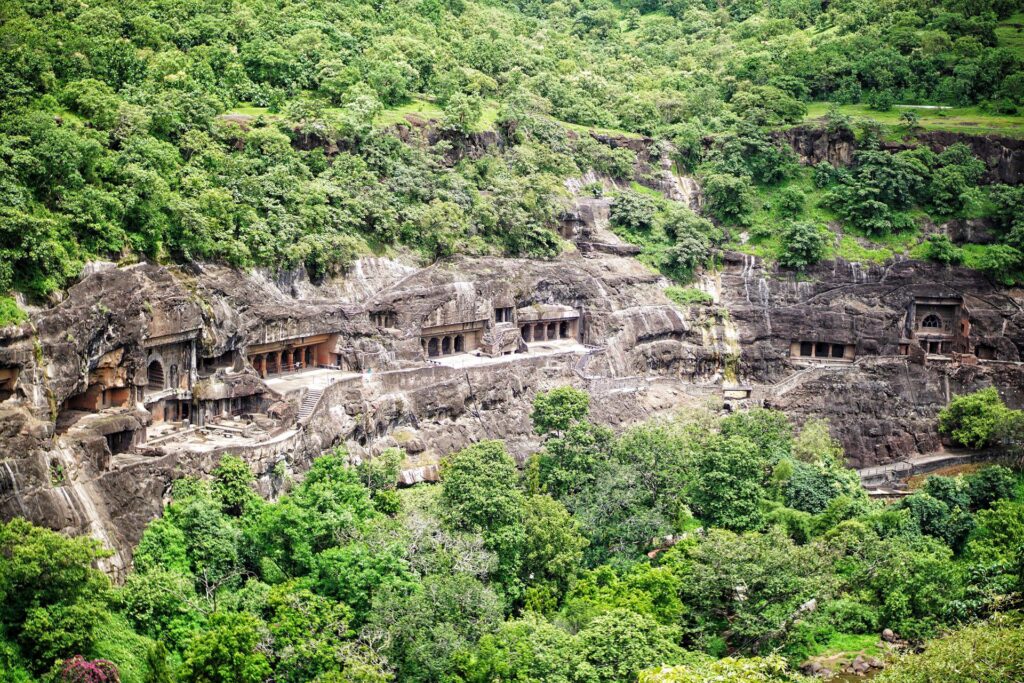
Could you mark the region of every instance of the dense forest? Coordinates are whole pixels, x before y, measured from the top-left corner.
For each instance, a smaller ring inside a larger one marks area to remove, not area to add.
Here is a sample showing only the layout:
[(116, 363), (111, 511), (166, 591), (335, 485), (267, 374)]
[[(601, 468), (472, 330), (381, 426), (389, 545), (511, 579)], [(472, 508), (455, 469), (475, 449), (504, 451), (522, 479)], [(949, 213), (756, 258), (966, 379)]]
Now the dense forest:
[[(611, 230), (640, 249), (638, 259), (673, 283), (665, 292), (678, 303), (699, 303), (711, 295), (685, 285), (727, 250), (746, 252), (797, 272), (829, 258), (872, 263), (903, 256), (975, 268), (1005, 287), (1024, 284), (1024, 185), (983, 184), (987, 166), (963, 143), (936, 151), (915, 142), (928, 130), (1024, 135), (1024, 4), (1019, 0), (230, 0), (5, 0), (0, 3), (0, 327), (26, 319), (25, 309), (57, 301), (88, 261), (182, 263), (210, 261), (278, 272), (303, 267), (315, 283), (342, 274), (362, 254), (384, 254), (427, 263), (455, 255), (553, 258), (574, 247), (557, 233), (573, 188), (611, 197)], [(400, 449), (357, 464), (342, 449), (320, 456), (301, 477), (275, 469), (277, 500), (261, 499), (245, 462), (226, 455), (206, 480), (178, 479), (163, 515), (148, 525), (122, 585), (98, 569), (110, 551), (88, 537), (71, 538), (17, 519), (0, 524), (0, 683), (216, 683), (309, 682), (798, 683), (806, 664), (837, 653), (887, 660), (880, 683), (1024, 681), (1024, 477), (1024, 413), (1006, 408), (995, 389), (956, 398), (939, 417), (938, 429), (957, 446), (1003, 450), (1007, 462), (915, 482), (913, 494), (886, 503), (869, 498), (822, 420), (795, 425), (781, 412), (692, 410), (617, 432), (590, 419), (588, 395), (567, 386), (536, 396), (531, 422), (544, 445), (518, 466), (501, 441), (480, 442), (443, 459), (439, 484), (397, 489)], [(801, 124), (856, 142), (850, 164), (803, 166), (782, 134)], [(643, 173), (661, 162), (703, 188), (701, 211), (665, 196)], [(992, 239), (959, 245), (934, 227), (955, 219), (983, 219)]]
[[(616, 228), (644, 247), (644, 260), (681, 282), (724, 244), (799, 268), (829, 256), (878, 261), (899, 253), (984, 269), (1006, 285), (1020, 279), (1024, 267), (1021, 187), (977, 186), (983, 167), (966, 148), (955, 146), (940, 154), (916, 148), (892, 156), (874, 150), (887, 137), (904, 137), (943, 121), (927, 109), (904, 109), (896, 122), (894, 103), (959, 107), (980, 129), (1019, 124), (1024, 88), (1020, 3), (1014, 0), (890, 0), (706, 0), (485, 3), (462, 0), (270, 2), (259, 0), (142, 0), (132, 3), (9, 0), (0, 7), (0, 293), (18, 291), (37, 298), (61, 289), (89, 259), (212, 260), (278, 269), (304, 265), (315, 279), (341, 271), (359, 254), (410, 246), (427, 260), (456, 253), (552, 256), (567, 247), (552, 229), (565, 204), (564, 179), (592, 170), (627, 187), (634, 178), (635, 152), (599, 142), (582, 131), (593, 127), (615, 136), (650, 135), (649, 155), (670, 155), (677, 169), (700, 178), (713, 224), (651, 192), (623, 192)], [(851, 169), (802, 168), (770, 132), (802, 121), (818, 102), (869, 108), (896, 123), (881, 125), (832, 107), (824, 116), (831, 131), (855, 131), (860, 150)], [(923, 239), (922, 223), (954, 217), (990, 217), (999, 243), (958, 247), (944, 238)], [(446, 136), (434, 146), (403, 144), (394, 133), (405, 112), (423, 112)], [(499, 129), (506, 143), (477, 158), (451, 163), (450, 150), (478, 130)], [(0, 320), (17, 320), (21, 314), (10, 298), (0, 298)], [(829, 222), (847, 229), (833, 240)]]
[[(545, 445), (519, 471), (501, 441), (480, 442), (444, 459), (440, 485), (395, 490), (399, 450), (353, 467), (341, 451), (324, 456), (275, 503), (254, 494), (250, 470), (239, 458), (223, 457), (210, 482), (181, 478), (166, 513), (147, 527), (126, 582), (115, 588), (92, 564), (106, 553), (92, 538), (68, 538), (17, 519), (0, 526), (0, 680), (237, 682), (290, 681), (617, 682), (798, 681), (797, 664), (821, 652), (874, 652), (880, 656), (879, 635), (886, 628), (908, 648), (928, 641), (925, 651), (896, 658), (879, 680), (892, 682), (941, 681), (1004, 682), (1024, 670), (1019, 601), (1024, 582), (1024, 478), (996, 464), (957, 477), (931, 476), (910, 495), (890, 505), (868, 499), (823, 422), (811, 420), (797, 431), (781, 413), (761, 409), (722, 417), (698, 408), (618, 434), (588, 420), (588, 394), (566, 387), (537, 395), (532, 420)], [(959, 444), (997, 444), (1024, 424), (1024, 412), (1008, 410), (992, 389), (956, 399), (940, 417), (941, 429)]]

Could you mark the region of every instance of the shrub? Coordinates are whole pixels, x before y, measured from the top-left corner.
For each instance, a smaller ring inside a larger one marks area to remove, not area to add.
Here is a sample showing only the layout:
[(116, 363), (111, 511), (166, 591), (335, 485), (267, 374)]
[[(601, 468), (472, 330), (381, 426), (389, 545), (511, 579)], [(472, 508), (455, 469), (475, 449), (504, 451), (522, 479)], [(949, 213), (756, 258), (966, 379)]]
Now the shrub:
[(0, 328), (20, 323), (27, 319), (27, 315), (21, 309), (13, 298), (5, 296), (0, 296)]
[(780, 264), (787, 268), (801, 269), (814, 264), (821, 260), (827, 252), (828, 245), (832, 238), (832, 233), (824, 226), (808, 222), (797, 222), (787, 225), (783, 230), (781, 236), (781, 252), (778, 259)]
[(750, 181), (747, 177), (721, 173), (710, 173), (703, 177), (704, 190), (707, 201), (707, 210), (711, 215), (720, 220), (744, 224), (753, 208), (753, 195)]
[(684, 288), (675, 286), (671, 286), (665, 289), (666, 296), (673, 302), (682, 306), (695, 305), (709, 305), (713, 303), (713, 295), (693, 287)]
[(961, 264), (964, 260), (964, 255), (962, 250), (952, 243), (950, 239), (944, 235), (930, 235), (925, 245), (924, 254), (927, 259), (933, 261), (950, 265)]
[(79, 654), (65, 661), (58, 675), (58, 680), (62, 683), (119, 683), (120, 680), (117, 667), (110, 661), (103, 659), (88, 660)]
[(948, 683), (1002, 683), (1013, 680), (1019, 680), (1024, 669), (1024, 630), (1017, 619), (998, 615), (990, 620), (964, 628), (928, 642), (921, 653), (904, 655), (898, 659), (879, 676), (878, 683), (929, 683), (933, 681)]
[(1012, 498), (1016, 482), (1016, 478), (1012, 470), (1002, 466), (995, 465), (983, 469), (965, 477), (965, 481), (970, 508), (976, 510), (990, 507), (996, 500)]
[(615, 225), (635, 230), (647, 230), (651, 228), (657, 211), (657, 206), (654, 200), (646, 195), (630, 191), (624, 191), (615, 198), (611, 206), (610, 215), (612, 221)]
[(981, 448), (989, 444), (996, 426), (1008, 410), (1000, 397), (996, 388), (990, 387), (973, 393), (956, 397), (939, 413), (939, 432), (949, 435), (956, 444), (971, 448)]
[(775, 207), (780, 216), (787, 218), (794, 218), (800, 215), (803, 211), (806, 201), (806, 196), (800, 189), (790, 187), (784, 188), (777, 193)]

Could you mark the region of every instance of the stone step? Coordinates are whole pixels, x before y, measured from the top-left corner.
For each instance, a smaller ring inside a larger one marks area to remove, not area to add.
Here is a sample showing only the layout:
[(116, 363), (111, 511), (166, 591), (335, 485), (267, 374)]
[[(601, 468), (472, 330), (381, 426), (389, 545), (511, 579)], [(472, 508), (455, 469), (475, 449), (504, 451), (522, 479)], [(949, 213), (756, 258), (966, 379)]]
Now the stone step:
[(298, 412), (298, 420), (303, 421), (311, 415), (319, 401), (323, 393), (323, 390), (309, 390), (304, 396)]

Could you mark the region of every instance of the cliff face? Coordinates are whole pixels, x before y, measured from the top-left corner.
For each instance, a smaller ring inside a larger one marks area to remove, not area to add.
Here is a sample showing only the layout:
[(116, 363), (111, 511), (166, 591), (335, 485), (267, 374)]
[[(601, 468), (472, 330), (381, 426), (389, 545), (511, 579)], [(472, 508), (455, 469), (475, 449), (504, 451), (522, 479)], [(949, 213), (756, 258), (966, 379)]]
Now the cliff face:
[(580, 246), (556, 260), (458, 259), (425, 267), (380, 258), (359, 260), (344, 278), (314, 286), (301, 272), (274, 278), (210, 265), (178, 270), (152, 265), (94, 268), (53, 308), (34, 312), (29, 322), (0, 334), (0, 517), (22, 516), (71, 533), (92, 533), (119, 551), (107, 568), (116, 573), (125, 567), (146, 522), (159, 514), (176, 477), (207, 474), (225, 453), (238, 454), (257, 474), (262, 495), (276, 496), (289, 473), (301, 474), (313, 457), (342, 444), (356, 461), (397, 445), (408, 453), (401, 479), (406, 483), (435, 479), (439, 458), (482, 438), (504, 438), (519, 459), (538, 447), (528, 418), (535, 393), (568, 383), (590, 391), (596, 420), (620, 427), (689, 404), (715, 403), (732, 409), (760, 405), (783, 409), (798, 422), (812, 416), (828, 418), (852, 465), (873, 465), (937, 449), (934, 415), (956, 394), (995, 385), (1012, 406), (1024, 405), (1024, 292), (994, 286), (975, 272), (906, 260), (868, 267), (840, 261), (824, 264), (799, 279), (742, 254), (727, 254), (721, 270), (703, 275), (698, 284), (715, 299), (709, 306), (677, 307), (663, 295), (668, 283), (636, 261), (606, 227), (607, 200), (582, 198), (568, 214), (564, 234)]
[[(986, 164), (986, 172), (983, 178), (984, 183), (1020, 184), (1024, 178), (1024, 140), (994, 135), (973, 135), (943, 131), (929, 131), (918, 133), (913, 141), (883, 143), (883, 149), (894, 152), (922, 145), (939, 152), (955, 144), (966, 144), (974, 154)], [(825, 161), (835, 166), (844, 166), (850, 163), (856, 150), (856, 141), (851, 133), (844, 131), (830, 133), (822, 127), (808, 126), (797, 126), (775, 133), (776, 137), (790, 146), (803, 164), (812, 165)]]

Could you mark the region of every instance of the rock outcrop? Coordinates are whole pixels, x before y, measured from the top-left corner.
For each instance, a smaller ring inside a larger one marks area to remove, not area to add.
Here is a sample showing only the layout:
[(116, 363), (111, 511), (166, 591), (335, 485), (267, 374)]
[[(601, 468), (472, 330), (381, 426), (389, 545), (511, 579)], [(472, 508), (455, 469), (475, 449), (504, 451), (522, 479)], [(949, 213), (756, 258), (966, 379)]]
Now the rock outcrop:
[(676, 306), (663, 293), (668, 283), (632, 257), (582, 247), (608, 238), (606, 199), (582, 197), (567, 216), (565, 234), (580, 247), (553, 261), (462, 257), (424, 267), (380, 258), (358, 261), (344, 278), (315, 285), (299, 272), (275, 277), (207, 265), (178, 269), (148, 264), (94, 267), (55, 305), (0, 333), (0, 517), (22, 516), (60, 530), (94, 534), (119, 552), (106, 567), (115, 574), (126, 566), (145, 523), (160, 513), (175, 478), (209, 473), (225, 452), (243, 457), (257, 475), (262, 495), (276, 496), (287, 473), (301, 474), (321, 452), (341, 444), (356, 461), (397, 445), (407, 452), (402, 482), (435, 480), (440, 457), (480, 439), (501, 437), (520, 460), (539, 445), (528, 418), (535, 393), (567, 383), (590, 391), (595, 419), (619, 427), (689, 404), (712, 402), (732, 408), (761, 405), (783, 409), (798, 422), (812, 416), (828, 418), (852, 465), (865, 467), (936, 449), (935, 414), (956, 394), (996, 385), (1010, 406), (1024, 406), (1024, 292), (996, 286), (974, 271), (905, 260), (870, 266), (838, 261), (820, 265), (799, 279), (743, 254), (725, 254), (722, 269), (702, 275), (698, 284), (714, 300), (710, 305)]
[[(1024, 182), (1024, 139), (993, 135), (976, 135), (945, 131), (918, 132), (913, 138), (905, 141), (883, 141), (883, 149), (893, 152), (924, 146), (938, 152), (956, 144), (963, 144), (969, 147), (974, 155), (986, 163), (986, 171), (981, 182), (1015, 185)], [(774, 133), (776, 139), (790, 146), (801, 164), (815, 165), (824, 161), (836, 166), (850, 165), (856, 150), (855, 136), (847, 130), (832, 132), (821, 126), (799, 125)]]

